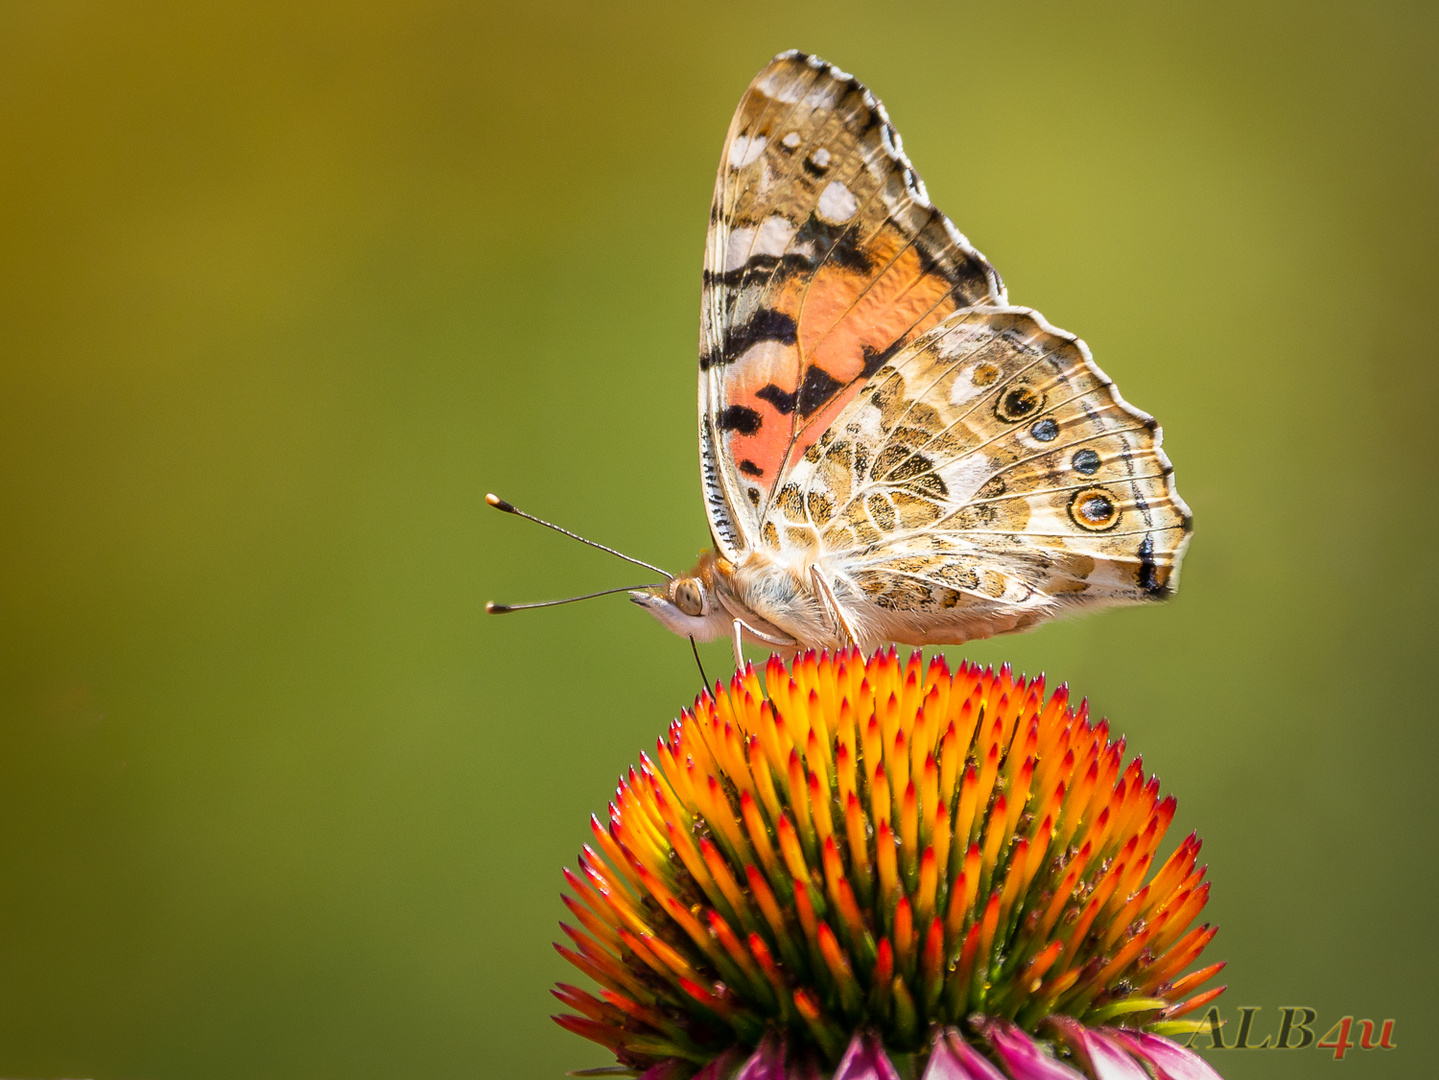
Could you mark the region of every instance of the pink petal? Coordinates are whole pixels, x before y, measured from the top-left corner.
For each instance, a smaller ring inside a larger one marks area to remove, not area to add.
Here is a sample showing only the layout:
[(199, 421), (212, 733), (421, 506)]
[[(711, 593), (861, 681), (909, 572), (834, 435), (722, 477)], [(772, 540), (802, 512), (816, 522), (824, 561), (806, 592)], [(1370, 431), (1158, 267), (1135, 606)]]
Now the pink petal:
[(971, 1047), (958, 1033), (951, 1030), (937, 1040), (925, 1071), (921, 1080), (1007, 1080), (998, 1068)]
[(869, 1033), (859, 1033), (852, 1039), (833, 1076), (833, 1080), (900, 1080), (899, 1076), (877, 1039)]
[[(732, 1080), (785, 1080), (783, 1045), (774, 1036), (766, 1036), (734, 1076)], [(712, 1080), (706, 1073), (711, 1066), (707, 1066), (694, 1080)], [(716, 1073), (715, 1080), (727, 1074)]]
[(1046, 1054), (1039, 1044), (1015, 1025), (1005, 1020), (984, 1018), (976, 1023), (980, 1031), (999, 1054), (1014, 1080), (1084, 1080), (1081, 1074)]
[(1134, 1055), (1154, 1066), (1158, 1074), (1158, 1080), (1222, 1080), (1219, 1074), (1197, 1054), (1162, 1037), (1142, 1032), (1112, 1029), (1110, 1033)]
[[(638, 1080), (673, 1080), (684, 1075), (686, 1068), (686, 1063), (679, 1059), (672, 1059), (662, 1061), (651, 1067), (641, 1074)], [(702, 1077), (706, 1080), (710, 1080), (710, 1076), (706, 1076), (709, 1066), (693, 1079), (698, 1080)], [(722, 1074), (715, 1073), (716, 1077)]]
[(1050, 1016), (1048, 1023), (1060, 1032), (1064, 1041), (1086, 1065), (1095, 1080), (1149, 1080), (1148, 1074), (1110, 1037), (1087, 1028), (1068, 1016)]

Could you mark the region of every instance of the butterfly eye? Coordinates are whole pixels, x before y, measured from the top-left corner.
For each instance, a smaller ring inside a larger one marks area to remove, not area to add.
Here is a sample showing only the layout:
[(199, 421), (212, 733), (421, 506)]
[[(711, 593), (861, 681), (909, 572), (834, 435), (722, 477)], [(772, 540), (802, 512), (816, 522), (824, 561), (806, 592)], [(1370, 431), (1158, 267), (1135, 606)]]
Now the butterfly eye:
[(1043, 394), (1037, 392), (1031, 387), (1022, 383), (1010, 387), (1002, 392), (995, 406), (995, 414), (1000, 420), (1011, 423), (1018, 422), (1039, 411), (1043, 406), (1045, 398)]
[(684, 614), (694, 617), (701, 616), (704, 612), (704, 596), (699, 580), (692, 578), (684, 578), (676, 582), (673, 591), (673, 600), (675, 604)]
[(1070, 500), (1069, 511), (1071, 519), (1082, 528), (1088, 531), (1106, 531), (1115, 527), (1118, 523), (1122, 513), (1111, 494), (1103, 488), (1091, 487), (1080, 491)]

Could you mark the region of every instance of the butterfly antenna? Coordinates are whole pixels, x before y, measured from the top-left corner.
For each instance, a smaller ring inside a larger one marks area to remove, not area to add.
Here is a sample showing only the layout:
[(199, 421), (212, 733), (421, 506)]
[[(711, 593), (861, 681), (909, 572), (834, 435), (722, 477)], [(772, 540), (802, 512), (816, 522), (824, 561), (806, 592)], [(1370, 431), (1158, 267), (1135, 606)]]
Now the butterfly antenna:
[(557, 606), (617, 593), (658, 587), (664, 583), (614, 588), (556, 600), (510, 605), (488, 602), (485, 607), (486, 613), (494, 615), (505, 614), (516, 611)]
[[(503, 512), (518, 516), (560, 533), (591, 547), (604, 551), (631, 563), (659, 573), (669, 580), (675, 576), (663, 569), (625, 554), (615, 549), (588, 539), (573, 532), (523, 511), (492, 493), (488, 493), (485, 501), (491, 506)], [(576, 597), (582, 599), (587, 597)]]
[(711, 693), (710, 686), (698, 652), (697, 645), (692, 634), (689, 639), (697, 666), (702, 679), (703, 689), (703, 693)]

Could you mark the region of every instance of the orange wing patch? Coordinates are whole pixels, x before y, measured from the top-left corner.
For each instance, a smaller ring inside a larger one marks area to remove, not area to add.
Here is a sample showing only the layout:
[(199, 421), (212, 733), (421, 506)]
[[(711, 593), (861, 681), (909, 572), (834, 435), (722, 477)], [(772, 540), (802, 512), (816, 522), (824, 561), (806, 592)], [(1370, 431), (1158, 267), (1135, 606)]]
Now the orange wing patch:
[(813, 444), (864, 383), (898, 348), (957, 309), (948, 279), (927, 270), (913, 245), (901, 246), (895, 230), (887, 228), (867, 255), (880, 269), (871, 276), (835, 264), (826, 265), (811, 277), (791, 275), (782, 283), (773, 309), (797, 325), (795, 345), (769, 341), (756, 344), (729, 370), (724, 384), (728, 406), (720, 425), (728, 430), (728, 448), (748, 486), (758, 490), (760, 500), (767, 499), (787, 461), (794, 460)]

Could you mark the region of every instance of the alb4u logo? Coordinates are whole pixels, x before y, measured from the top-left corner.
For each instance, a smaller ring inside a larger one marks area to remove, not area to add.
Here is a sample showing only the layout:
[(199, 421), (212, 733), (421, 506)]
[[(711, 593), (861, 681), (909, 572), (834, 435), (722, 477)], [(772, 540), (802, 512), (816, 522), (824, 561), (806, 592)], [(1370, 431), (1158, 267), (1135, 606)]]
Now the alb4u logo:
[(1321, 1037), (1316, 1036), (1317, 1011), (1307, 1007), (1281, 1007), (1278, 1031), (1262, 1034), (1263, 1022), (1255, 1022), (1261, 1007), (1238, 1007), (1239, 1017), (1234, 1042), (1226, 1042), (1223, 1034), (1226, 1024), (1217, 1007), (1211, 1007), (1203, 1019), (1203, 1025), (1190, 1038), (1185, 1046), (1196, 1047), (1196, 1041), (1208, 1037), (1209, 1044), (1198, 1043), (1198, 1048), (1213, 1049), (1261, 1050), (1266, 1049), (1295, 1050), (1310, 1047), (1333, 1051), (1334, 1060), (1342, 1060), (1349, 1050), (1391, 1050), (1398, 1047), (1394, 1039), (1395, 1020), (1386, 1019), (1380, 1024), (1368, 1019), (1357, 1020), (1358, 1042), (1353, 1041), (1356, 1024), (1353, 1016), (1343, 1016)]

